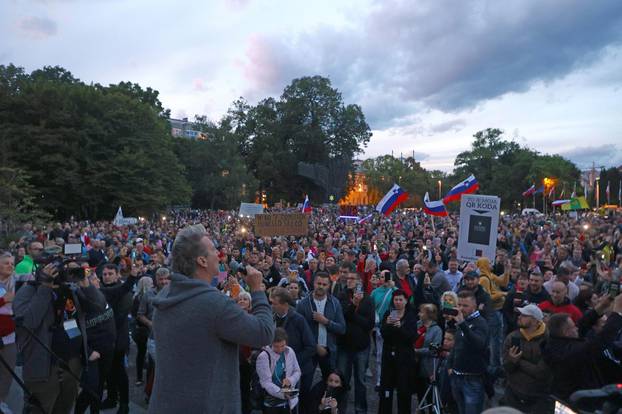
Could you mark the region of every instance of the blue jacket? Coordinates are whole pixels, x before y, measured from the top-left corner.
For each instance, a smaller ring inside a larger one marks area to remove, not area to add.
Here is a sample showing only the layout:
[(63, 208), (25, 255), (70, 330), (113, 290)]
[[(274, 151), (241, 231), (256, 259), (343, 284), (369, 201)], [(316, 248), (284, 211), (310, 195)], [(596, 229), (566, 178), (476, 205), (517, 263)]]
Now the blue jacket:
[[(327, 294), (327, 302), (324, 311), (324, 315), (330, 322), (326, 325), (327, 331), (327, 347), (332, 356), (336, 356), (337, 346), (337, 340), (336, 335), (344, 335), (346, 328), (343, 312), (339, 301), (333, 295)], [(311, 293), (299, 302), (296, 308), (297, 312), (303, 316), (311, 328), (316, 344), (318, 339), (318, 323), (313, 320), (313, 312), (317, 310), (313, 298), (313, 293)]]

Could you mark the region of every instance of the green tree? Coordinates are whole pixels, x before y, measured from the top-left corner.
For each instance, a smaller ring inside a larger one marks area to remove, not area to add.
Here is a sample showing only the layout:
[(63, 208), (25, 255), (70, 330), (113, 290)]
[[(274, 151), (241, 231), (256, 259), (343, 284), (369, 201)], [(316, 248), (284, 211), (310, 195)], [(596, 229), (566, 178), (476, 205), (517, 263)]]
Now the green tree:
[(310, 180), (297, 174), (298, 162), (314, 164), (328, 168), (337, 162), (344, 162), (348, 168), (330, 177), (337, 182), (346, 182), (348, 171), (352, 169), (352, 160), (370, 140), (371, 132), (359, 105), (345, 105), (340, 92), (332, 86), (329, 79), (318, 76), (295, 79), (287, 86), (279, 100), (269, 98), (261, 101), (255, 106), (250, 106), (243, 98), (234, 102), (226, 117), (227, 122), (249, 169), (257, 180), (260, 190), (267, 191), (269, 203), (282, 199), (297, 200), (307, 193), (316, 200), (326, 198), (327, 194)]
[(545, 177), (554, 179), (558, 195), (562, 187), (569, 188), (579, 178), (580, 172), (573, 163), (558, 155), (544, 155), (530, 149), (521, 147), (517, 142), (503, 140), (503, 131), (495, 128), (490, 128), (476, 133), (470, 150), (461, 153), (456, 157), (454, 174), (450, 179), (452, 185), (473, 173), (480, 184), (480, 193), (501, 196), (502, 205), (506, 208), (518, 207), (518, 204), (531, 203), (531, 199), (522, 198), (522, 192), (533, 184), (540, 188)]
[(29, 184), (27, 175), (20, 169), (5, 167), (0, 167), (0, 232), (4, 239), (15, 231), (23, 222), (41, 222), (50, 218), (47, 214), (36, 207), (34, 188)]
[(183, 170), (173, 151), (168, 122), (164, 118), (161, 104), (157, 99), (157, 92), (149, 89), (144, 91), (136, 84), (124, 84), (107, 86), (83, 84), (68, 71), (58, 67), (46, 67), (27, 76), (21, 68), (0, 65), (0, 114), (3, 166), (22, 169), (36, 194), (35, 201), (40, 208), (60, 218), (70, 217), (111, 218), (119, 205), (123, 205), (126, 212), (147, 215), (189, 199), (190, 191)]
[(175, 140), (175, 150), (179, 159), (186, 165), (186, 176), (192, 187), (192, 203), (194, 207), (214, 209), (232, 209), (238, 206), (241, 201), (253, 201), (257, 187), (256, 182), (252, 174), (248, 172), (246, 164), (239, 152), (238, 143), (232, 131), (232, 127), (226, 117), (220, 125), (215, 125), (207, 121), (205, 117), (197, 117), (195, 128), (206, 133), (207, 140), (191, 140), (180, 138)]

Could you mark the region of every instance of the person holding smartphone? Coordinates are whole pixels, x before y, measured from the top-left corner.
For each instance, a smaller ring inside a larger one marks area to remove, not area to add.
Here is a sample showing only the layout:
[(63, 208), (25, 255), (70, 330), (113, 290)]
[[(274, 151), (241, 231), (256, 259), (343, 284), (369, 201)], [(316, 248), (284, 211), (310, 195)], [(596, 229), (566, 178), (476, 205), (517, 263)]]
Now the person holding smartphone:
[[(391, 302), (392, 294), (396, 289), (394, 281), (392, 279), (390, 270), (386, 269), (380, 271), (380, 280), (384, 283), (372, 291), (371, 298), (374, 304), (375, 312), (375, 328), (374, 328), (376, 344), (376, 372), (381, 373), (383, 340), (380, 330), (382, 318), (391, 306)], [(377, 375), (376, 389), (380, 387), (380, 375)]]
[(548, 336), (545, 324), (543, 322), (543, 313), (534, 303), (523, 307), (516, 308), (518, 315), (517, 324), (518, 328), (512, 332), (506, 337), (503, 348), (503, 366), (506, 373), (507, 385), (505, 389), (505, 404), (525, 412), (552, 412), (552, 407), (548, 397), (550, 393), (551, 370), (544, 361), (542, 349)]
[(392, 412), (394, 390), (397, 391), (398, 414), (411, 413), (411, 400), (416, 378), (414, 342), (417, 338), (417, 317), (414, 310), (408, 304), (407, 293), (399, 288), (392, 293), (392, 308), (384, 314), (381, 329), (381, 333), (384, 340), (382, 359), (382, 367), (380, 383), (380, 389), (379, 414), (388, 414)]

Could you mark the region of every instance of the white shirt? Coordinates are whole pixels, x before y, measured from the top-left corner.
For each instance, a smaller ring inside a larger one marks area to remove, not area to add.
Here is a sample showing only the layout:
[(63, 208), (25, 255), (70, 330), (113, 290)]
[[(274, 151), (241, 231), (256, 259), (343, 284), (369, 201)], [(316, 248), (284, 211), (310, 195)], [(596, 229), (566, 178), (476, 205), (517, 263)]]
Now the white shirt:
[(449, 269), (445, 272), (446, 277), (451, 287), (451, 291), (455, 291), (457, 286), (460, 282), (463, 276), (462, 271), (461, 273), (458, 269), (455, 273), (450, 273)]
[[(318, 323), (318, 345), (326, 347), (327, 345), (327, 330), (325, 325)], [(318, 300), (313, 297), (313, 300), (315, 304), (317, 311), (323, 315), (324, 315), (325, 308), (327, 300), (327, 295), (322, 300)]]

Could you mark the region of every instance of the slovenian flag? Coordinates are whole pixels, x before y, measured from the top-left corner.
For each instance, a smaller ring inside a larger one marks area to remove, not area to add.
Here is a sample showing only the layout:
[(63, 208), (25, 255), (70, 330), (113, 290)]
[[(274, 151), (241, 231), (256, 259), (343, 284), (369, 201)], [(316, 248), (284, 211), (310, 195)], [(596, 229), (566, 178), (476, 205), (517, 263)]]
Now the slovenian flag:
[(564, 199), (560, 200), (557, 200), (552, 202), (552, 206), (559, 206), (570, 203), (571, 200), (569, 199)]
[(391, 212), (396, 208), (398, 204), (408, 199), (408, 195), (399, 185), (395, 184), (388, 192), (380, 201), (376, 207), (376, 210), (386, 216), (390, 215)]
[(429, 215), (434, 216), (447, 216), (448, 213), (444, 204), (442, 200), (434, 201), (430, 201), (428, 192), (425, 193), (424, 200), (424, 212)]
[(460, 200), (462, 194), (469, 194), (474, 192), (480, 187), (474, 175), (470, 175), (468, 178), (463, 181), (452, 188), (446, 196), (442, 200), (445, 205), (450, 202)]
[(304, 202), (302, 206), (302, 212), (305, 213), (311, 213), (312, 210), (310, 204), (308, 196), (306, 194)]
[(532, 195), (535, 193), (536, 189), (534, 184), (531, 184), (533, 185), (522, 193), (523, 197), (527, 197)]

